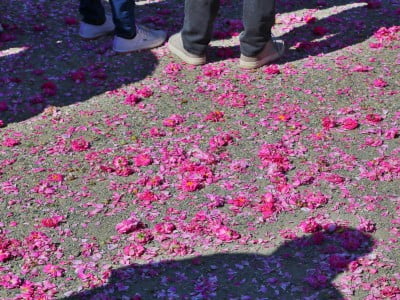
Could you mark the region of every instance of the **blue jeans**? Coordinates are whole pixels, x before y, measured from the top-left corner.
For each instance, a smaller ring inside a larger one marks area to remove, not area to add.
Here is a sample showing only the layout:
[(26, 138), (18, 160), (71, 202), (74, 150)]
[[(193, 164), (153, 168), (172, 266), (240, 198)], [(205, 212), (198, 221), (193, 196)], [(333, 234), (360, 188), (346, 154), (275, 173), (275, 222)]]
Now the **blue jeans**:
[[(135, 8), (135, 0), (110, 0), (111, 7), (113, 16), (113, 20), (116, 27), (115, 32), (116, 35), (123, 38), (130, 39), (134, 38), (136, 35)], [(105, 10), (100, 0), (80, 0), (80, 5), (79, 10), (83, 18), (83, 22), (94, 25), (103, 25), (106, 19), (105, 14)]]
[[(243, 18), (244, 30), (240, 36), (241, 53), (247, 56), (253, 57), (262, 51), (267, 42), (271, 39), (271, 29), (275, 22), (275, 0), (243, 0)], [(185, 0), (185, 13), (184, 24), (181, 32), (184, 48), (191, 53), (198, 55), (203, 55), (211, 39), (213, 24), (218, 12), (219, 6), (219, 0)]]

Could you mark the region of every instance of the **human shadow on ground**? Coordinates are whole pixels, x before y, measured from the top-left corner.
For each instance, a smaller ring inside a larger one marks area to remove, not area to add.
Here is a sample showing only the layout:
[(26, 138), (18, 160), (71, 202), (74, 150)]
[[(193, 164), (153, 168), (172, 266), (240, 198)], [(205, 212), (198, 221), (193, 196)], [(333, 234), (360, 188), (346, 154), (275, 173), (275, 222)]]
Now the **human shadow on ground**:
[(357, 230), (349, 228), (333, 228), (328, 226), (328, 231), (320, 231), (307, 236), (294, 238), (285, 242), (275, 251), (269, 255), (263, 255), (255, 253), (222, 253), (206, 256), (201, 256), (180, 260), (172, 260), (142, 265), (135, 264), (112, 271), (108, 283), (104, 286), (63, 298), (63, 300), (94, 299), (197, 299), (303, 299), (342, 299), (343, 295), (335, 286), (333, 281), (337, 275), (347, 270), (355, 271), (362, 263), (362, 257), (370, 253), (374, 242), (370, 236)]
[[(7, 11), (8, 15), (3, 14), (2, 18), (6, 31), (0, 35), (0, 118), (5, 124), (23, 121), (39, 114), (48, 106), (60, 107), (88, 100), (95, 96), (117, 89), (125, 85), (140, 81), (152, 74), (159, 62), (157, 57), (150, 51), (143, 51), (120, 56), (111, 50), (112, 42), (112, 35), (89, 41), (81, 40), (78, 35), (79, 20), (78, 7), (79, 1), (70, 1), (66, 0), (54, 1), (49, 0), (39, 1), (29, 0), (22, 3), (18, 1), (5, 0), (0, 2), (0, 11)], [(136, 15), (139, 20), (147, 18), (146, 24), (158, 28), (162, 27), (161, 19), (156, 16), (165, 16), (166, 3), (162, 1), (155, 3), (146, 3), (136, 7)]]
[(276, 0), (276, 12), (281, 14), (286, 13), (294, 12), (299, 10), (308, 9), (326, 9), (331, 7), (345, 5), (353, 3), (358, 3), (361, 1), (355, 0), (300, 0)]
[[(400, 25), (399, 19), (396, 15), (394, 7), (389, 6), (384, 9), (369, 9), (365, 6), (361, 6), (346, 10), (336, 14), (314, 21), (316, 22), (297, 27), (281, 37), (285, 42), (288, 50), (284, 57), (280, 61), (281, 63), (298, 60), (310, 56), (315, 56), (329, 53), (362, 43), (374, 35), (383, 27), (387, 28)], [(394, 39), (397, 33), (389, 33), (375, 36), (379, 39), (374, 41), (384, 40), (383, 45), (388, 46)]]
[[(39, 114), (48, 106), (60, 107), (84, 101), (134, 82), (138, 82), (152, 74), (159, 62), (153, 52), (147, 51), (126, 55), (118, 55), (111, 51), (112, 36), (105, 37), (95, 41), (81, 41), (77, 35), (77, 25), (70, 16), (77, 18), (78, 1), (61, 0), (57, 1), (45, 0), (40, 2), (32, 0), (24, 1), (21, 9), (18, 1), (5, 0), (0, 3), (0, 11), (13, 11), (14, 25), (8, 27), (0, 42), (0, 50), (10, 50), (10, 52), (0, 52), (0, 120), (6, 124), (23, 121)], [(379, 28), (399, 25), (399, 19), (396, 13), (398, 7), (389, 2), (383, 2), (382, 8), (368, 9), (366, 5), (349, 9), (336, 14), (296, 28), (282, 35), (288, 49), (283, 57), (275, 63), (279, 64), (335, 51), (363, 42), (372, 36)], [(138, 6), (136, 14), (139, 22), (153, 25), (173, 33), (181, 28), (183, 16), (183, 2), (175, 1), (162, 1)], [(239, 46), (211, 50), (209, 63), (239, 56)], [(320, 3), (324, 1), (283, 1), (277, 3), (278, 12), (292, 11)], [(227, 2), (225, 10), (232, 11), (232, 19), (240, 19), (240, 9), (234, 9), (234, 2)], [(226, 18), (217, 18), (216, 30), (226, 30)], [(325, 2), (326, 7), (350, 2), (346, 0)], [(235, 22), (231, 22), (229, 30), (240, 31)], [(16, 53), (11, 50), (18, 48), (22, 51)], [(181, 61), (171, 56), (172, 61)], [(221, 13), (226, 16), (224, 12), (222, 6)], [(14, 12), (20, 12), (18, 17)]]
[[(382, 7), (377, 9), (369, 9), (366, 3), (360, 3), (364, 5), (351, 8), (321, 19), (315, 19), (314, 22), (297, 27), (288, 32), (278, 36), (285, 41), (286, 49), (285, 55), (274, 63), (281, 64), (294, 61), (313, 56), (330, 53), (336, 51), (364, 42), (375, 34), (380, 28), (385, 27), (387, 28), (400, 25), (398, 13), (398, 7), (390, 3), (384, 3)], [(218, 49), (214, 49), (211, 60), (214, 62), (240, 55), (239, 46), (233, 46), (231, 47), (226, 47), (224, 51)], [(387, 33), (386, 36), (381, 35), (385, 41), (385, 45), (390, 43), (390, 38), (395, 39), (397, 33)], [(218, 51), (223, 54), (218, 55)], [(299, 5), (295, 7), (301, 8)]]

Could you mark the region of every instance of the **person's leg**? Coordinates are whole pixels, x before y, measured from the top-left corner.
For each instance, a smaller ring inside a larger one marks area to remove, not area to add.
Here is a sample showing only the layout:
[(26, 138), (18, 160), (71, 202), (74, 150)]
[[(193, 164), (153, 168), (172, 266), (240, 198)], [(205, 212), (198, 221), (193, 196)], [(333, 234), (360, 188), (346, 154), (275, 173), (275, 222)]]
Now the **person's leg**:
[(275, 60), (282, 56), (285, 48), (283, 40), (272, 38), (271, 29), (275, 22), (275, 0), (244, 0), (243, 7), (243, 16), (244, 30), (240, 36), (240, 45), (241, 49), (240, 66), (249, 69), (258, 68)]
[(115, 27), (112, 21), (110, 16), (106, 16), (104, 8), (100, 0), (80, 0), (79, 10), (83, 18), (80, 24), (79, 35), (84, 39), (95, 39), (113, 32)]
[(166, 37), (166, 32), (159, 30), (150, 29), (143, 26), (136, 25), (135, 14), (135, 0), (110, 0), (111, 7), (113, 14), (113, 18), (115, 26), (115, 35), (113, 45), (113, 50), (120, 53), (124, 53), (154, 48), (164, 44)]
[(212, 32), (213, 24), (218, 12), (219, 6), (219, 0), (185, 0), (185, 11), (184, 24), (181, 33), (183, 45), (186, 50), (191, 53), (197, 55), (204, 55), (204, 54), (212, 36)]
[(135, 0), (110, 0), (113, 16), (113, 20), (116, 27), (115, 30), (115, 34), (119, 37), (126, 39), (133, 39), (136, 35), (135, 9)]
[(261, 52), (269, 40), (271, 40), (271, 29), (275, 22), (275, 0), (244, 0), (243, 5), (243, 18), (244, 30), (240, 36), (241, 53), (247, 56), (251, 57), (255, 56)]
[(79, 12), (80, 12), (83, 17), (83, 22), (93, 25), (102, 25), (105, 23), (106, 19), (105, 11), (103, 6), (101, 2), (101, 0), (80, 0)]

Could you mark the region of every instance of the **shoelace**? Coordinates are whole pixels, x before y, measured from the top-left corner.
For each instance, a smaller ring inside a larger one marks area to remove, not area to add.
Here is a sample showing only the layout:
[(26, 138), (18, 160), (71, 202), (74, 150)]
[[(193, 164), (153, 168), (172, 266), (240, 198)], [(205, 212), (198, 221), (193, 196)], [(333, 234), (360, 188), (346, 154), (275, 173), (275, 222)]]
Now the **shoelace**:
[(151, 30), (148, 28), (142, 25), (141, 26), (137, 26), (137, 34), (141, 34), (139, 35), (144, 39), (151, 37)]

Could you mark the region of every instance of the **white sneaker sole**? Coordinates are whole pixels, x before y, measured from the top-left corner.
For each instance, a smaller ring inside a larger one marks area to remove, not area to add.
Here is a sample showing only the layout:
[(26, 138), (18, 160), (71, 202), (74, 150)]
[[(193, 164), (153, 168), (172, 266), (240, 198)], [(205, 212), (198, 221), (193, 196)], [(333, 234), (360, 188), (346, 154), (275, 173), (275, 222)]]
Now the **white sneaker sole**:
[(120, 54), (124, 54), (141, 51), (143, 50), (147, 50), (159, 47), (160, 46), (166, 41), (164, 40), (160, 41), (158, 41), (153, 44), (150, 44), (139, 47), (127, 48), (119, 48), (115, 46), (113, 46), (113, 51), (114, 51)]
[(239, 64), (241, 68), (246, 69), (255, 69), (263, 66), (281, 57), (282, 56), (278, 53), (276, 53), (276, 54), (268, 56), (263, 59), (259, 61), (253, 62), (248, 62), (240, 60)]
[(113, 51), (120, 53), (127, 53), (140, 51), (155, 48), (160, 46), (166, 41), (167, 36), (166, 32), (158, 30), (151, 30), (146, 32), (147, 28), (144, 32), (144, 28), (137, 26), (137, 34), (135, 38), (131, 39), (127, 39), (116, 36), (114, 38), (113, 47)]

